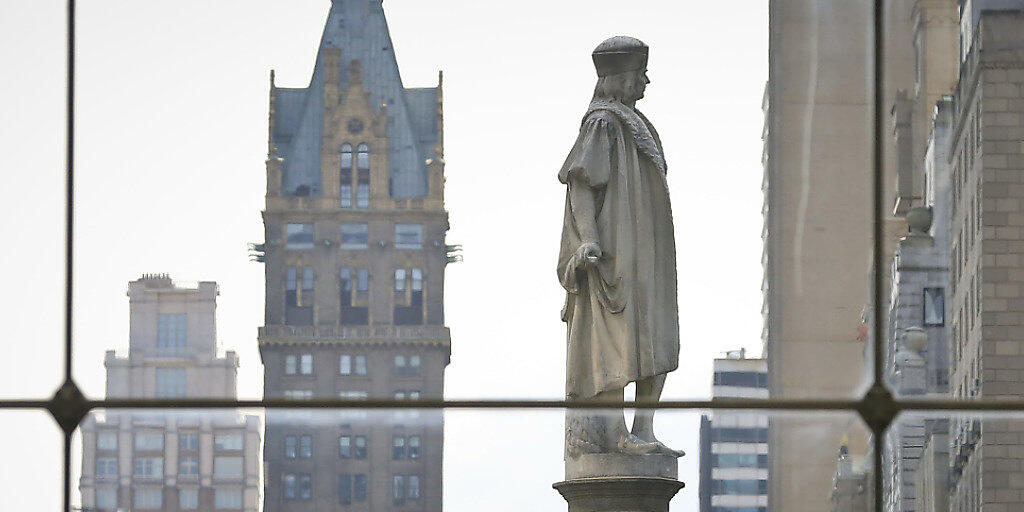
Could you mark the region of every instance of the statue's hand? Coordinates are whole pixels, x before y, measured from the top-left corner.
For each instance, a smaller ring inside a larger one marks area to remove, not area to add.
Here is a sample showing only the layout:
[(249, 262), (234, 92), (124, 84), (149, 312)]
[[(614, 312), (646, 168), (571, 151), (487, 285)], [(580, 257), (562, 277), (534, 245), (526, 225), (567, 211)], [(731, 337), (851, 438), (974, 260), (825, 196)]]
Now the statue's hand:
[(585, 242), (576, 250), (576, 258), (586, 266), (595, 266), (603, 255), (601, 248), (597, 242)]

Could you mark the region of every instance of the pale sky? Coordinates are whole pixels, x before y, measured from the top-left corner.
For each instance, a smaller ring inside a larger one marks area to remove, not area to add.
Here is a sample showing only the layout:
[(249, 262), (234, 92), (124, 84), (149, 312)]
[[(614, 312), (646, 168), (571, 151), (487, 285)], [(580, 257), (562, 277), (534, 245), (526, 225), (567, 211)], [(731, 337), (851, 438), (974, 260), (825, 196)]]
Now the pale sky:
[[(680, 369), (667, 379), (666, 398), (708, 398), (712, 358), (741, 347), (760, 353), (762, 91), (767, 77), (767, 2), (749, 0), (733, 3), (588, 0), (485, 2), (477, 0), (384, 0), (405, 87), (433, 86), (444, 69), (446, 194), (451, 226), (448, 241), (463, 244), (466, 261), (447, 267), (445, 320), (452, 331), (452, 359), (445, 378), (447, 398), (561, 398), (564, 379), (564, 326), (557, 317), (564, 296), (554, 274), (565, 192), (555, 175), (575, 137), (595, 81), (589, 52), (604, 38), (620, 34), (636, 36), (651, 46), (648, 96), (638, 104), (660, 131), (667, 157), (678, 248), (682, 359)], [(246, 243), (262, 241), (261, 210), (264, 194), (269, 70), (283, 87), (307, 86), (329, 0), (240, 0), (156, 2), (133, 0), (84, 0), (79, 2), (76, 235), (75, 376), (84, 393), (102, 398), (104, 350), (126, 351), (128, 340), (127, 282), (147, 272), (167, 272), (178, 280), (219, 282), (218, 339), (223, 349), (240, 353), (239, 397), (259, 398), (263, 389), (255, 331), (262, 322), (263, 268), (247, 260)], [(62, 376), (64, 2), (3, 0), (0, 4), (0, 53), (6, 75), (0, 86), (5, 123), (0, 123), (0, 149), (4, 156), (0, 235), (9, 247), (0, 258), (8, 274), (0, 299), (6, 325), (5, 356), (0, 362), (0, 397), (49, 397)], [(446, 422), (445, 499), (448, 510), (469, 510), (492, 495), (481, 475), (505, 476), (503, 511), (562, 504), (550, 485), (561, 476), (561, 412), (451, 412)], [(52, 509), (58, 506), (59, 449), (49, 449), (47, 419), (43, 414), (0, 412), (0, 453), (12, 453), (28, 465), (0, 468), (0, 488), (39, 490), (5, 494), (5, 508)], [(656, 426), (665, 441), (690, 453), (680, 464), (687, 487), (673, 503), (679, 511), (696, 507), (697, 413), (661, 412)]]

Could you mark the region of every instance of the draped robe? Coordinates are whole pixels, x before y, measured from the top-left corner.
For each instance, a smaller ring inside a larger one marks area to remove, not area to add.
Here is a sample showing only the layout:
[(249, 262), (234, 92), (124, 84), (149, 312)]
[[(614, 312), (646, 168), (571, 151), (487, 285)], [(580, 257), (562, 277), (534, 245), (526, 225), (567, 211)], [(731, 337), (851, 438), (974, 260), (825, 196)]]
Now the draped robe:
[(679, 336), (674, 232), (666, 178), (666, 167), (659, 138), (651, 123), (636, 110), (616, 101), (594, 101), (589, 108), (576, 141), (557, 177), (568, 186), (588, 186), (594, 194), (598, 243), (604, 253), (596, 265), (588, 266), (575, 254), (583, 242), (567, 193), (557, 273), (567, 296), (561, 318), (568, 326), (567, 349), (566, 397), (591, 398), (601, 392), (624, 387), (628, 383), (670, 372), (678, 367)]

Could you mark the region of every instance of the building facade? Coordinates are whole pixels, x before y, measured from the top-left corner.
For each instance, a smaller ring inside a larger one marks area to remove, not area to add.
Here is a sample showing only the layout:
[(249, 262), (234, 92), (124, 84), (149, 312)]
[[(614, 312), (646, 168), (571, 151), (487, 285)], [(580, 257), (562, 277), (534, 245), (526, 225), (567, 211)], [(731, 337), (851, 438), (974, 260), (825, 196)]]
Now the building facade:
[[(456, 258), (444, 241), (449, 224), (443, 194), (442, 87), (404, 88), (380, 0), (333, 0), (308, 87), (279, 88), (271, 71), (266, 205), (264, 210), (265, 242), (257, 247), (257, 259), (265, 263), (266, 294), (265, 325), (259, 329), (259, 345), (265, 372), (266, 398), (442, 399), (444, 372), (450, 357), (450, 333), (444, 325), (443, 293), (445, 265)], [(265, 511), (364, 510), (441, 511), (442, 418), (438, 412), (397, 411), (273, 411), (268, 411), (265, 450)]]
[[(226, 411), (181, 412), (108, 410), (89, 414), (82, 424), (83, 459), (80, 486), (83, 510), (96, 511), (144, 510), (165, 511), (258, 511), (259, 501), (260, 418)], [(146, 275), (129, 284), (130, 336), (128, 357), (118, 357), (113, 350), (106, 353), (107, 398), (168, 399), (234, 399), (238, 357), (232, 350), (218, 358), (215, 327), (215, 311), (218, 288), (215, 282), (201, 282), (193, 286), (177, 284), (165, 275)]]
[[(718, 411), (701, 419), (699, 500), (701, 512), (765, 512), (769, 509), (767, 491), (769, 466), (768, 441), (768, 417), (761, 413)], [(712, 398), (752, 398), (764, 399), (768, 397), (767, 378), (767, 362), (763, 359), (747, 359), (744, 350), (729, 353), (729, 357), (714, 360)]]

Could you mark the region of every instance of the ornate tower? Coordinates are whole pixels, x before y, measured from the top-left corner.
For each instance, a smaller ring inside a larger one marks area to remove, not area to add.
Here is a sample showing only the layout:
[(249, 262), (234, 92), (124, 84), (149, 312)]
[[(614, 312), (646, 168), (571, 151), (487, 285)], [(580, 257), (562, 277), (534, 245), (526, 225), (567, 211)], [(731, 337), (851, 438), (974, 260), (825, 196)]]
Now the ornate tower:
[[(255, 247), (266, 272), (265, 325), (258, 330), (267, 398), (442, 398), (444, 371), (450, 357), (450, 335), (444, 324), (443, 291), (445, 265), (456, 259), (444, 242), (449, 220), (443, 204), (443, 148), (440, 76), (438, 87), (407, 89), (402, 83), (380, 0), (333, 0), (308, 88), (277, 88), (271, 75), (266, 207), (263, 213), (266, 243)], [(267, 418), (265, 453), (265, 508), (268, 512), (330, 510), (351, 506), (355, 510), (391, 510), (397, 507), (434, 512), (441, 509), (442, 426), (440, 413), (328, 411), (312, 414), (269, 411)]]

